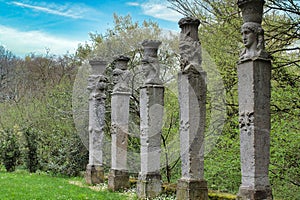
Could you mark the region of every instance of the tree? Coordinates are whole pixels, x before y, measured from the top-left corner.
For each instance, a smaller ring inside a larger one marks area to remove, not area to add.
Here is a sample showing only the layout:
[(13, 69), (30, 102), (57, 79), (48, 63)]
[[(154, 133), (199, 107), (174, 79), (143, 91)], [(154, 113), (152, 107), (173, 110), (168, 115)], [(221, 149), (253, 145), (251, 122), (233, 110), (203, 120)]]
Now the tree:
[(15, 72), (17, 64), (19, 60), (12, 52), (6, 49), (2, 46), (0, 46), (0, 93), (0, 101), (11, 100), (9, 99), (14, 99), (15, 96), (14, 91), (11, 87), (10, 89), (10, 84), (12, 83), (13, 75)]
[(41, 55), (29, 54), (24, 60), (18, 59), (15, 65), (8, 65), (9, 69), (13, 67), (13, 71), (10, 75), (10, 82), (6, 85), (14, 94), (13, 98), (4, 101), (0, 103), (0, 110), (1, 114), (0, 121), (1, 126), (0, 130), (10, 130), (16, 126), (20, 127), (20, 131), (22, 148), (21, 156), (17, 163), (22, 165), (26, 165), (30, 171), (34, 171), (38, 169), (43, 170), (57, 174), (78, 175), (80, 171), (84, 169), (86, 164), (88, 153), (76, 132), (72, 112), (72, 88), (77, 71), (77, 67), (80, 61), (76, 56), (72, 55), (55, 56), (49, 52), (45, 55)]

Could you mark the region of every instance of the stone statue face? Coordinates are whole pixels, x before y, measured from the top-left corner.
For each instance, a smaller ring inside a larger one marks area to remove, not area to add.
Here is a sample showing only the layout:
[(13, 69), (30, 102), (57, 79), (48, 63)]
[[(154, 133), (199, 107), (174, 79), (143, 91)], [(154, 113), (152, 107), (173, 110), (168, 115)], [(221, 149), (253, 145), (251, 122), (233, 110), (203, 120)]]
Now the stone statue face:
[(96, 89), (103, 90), (106, 88), (107, 84), (107, 79), (103, 76), (100, 75), (100, 78), (96, 86), (98, 88)]
[(151, 67), (150, 63), (146, 62), (143, 62), (142, 69), (143, 72), (146, 77), (148, 77), (150, 73), (151, 69)]
[(193, 52), (194, 49), (192, 48), (193, 44), (194, 41), (191, 38), (184, 34), (181, 34), (180, 37), (179, 45), (180, 55), (186, 59), (190, 60), (189, 58)]
[(121, 80), (121, 76), (123, 72), (121, 72), (123, 71), (119, 69), (115, 69), (114, 71), (113, 69), (113, 75), (112, 80), (113, 84), (116, 84), (121, 81), (120, 78)]
[(243, 28), (242, 30), (242, 34), (243, 42), (246, 48), (249, 48), (253, 46), (253, 45), (257, 46), (257, 35), (254, 33), (255, 32), (247, 28)]

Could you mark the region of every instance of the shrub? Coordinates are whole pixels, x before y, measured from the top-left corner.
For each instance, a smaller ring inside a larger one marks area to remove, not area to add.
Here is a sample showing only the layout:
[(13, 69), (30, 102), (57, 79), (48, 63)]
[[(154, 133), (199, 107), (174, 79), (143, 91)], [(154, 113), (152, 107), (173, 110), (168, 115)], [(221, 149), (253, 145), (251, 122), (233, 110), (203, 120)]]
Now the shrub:
[(1, 159), (5, 167), (8, 172), (12, 172), (15, 170), (17, 163), (18, 158), (20, 157), (20, 153), (19, 146), (17, 138), (17, 133), (16, 133), (11, 129), (6, 129), (1, 131), (0, 141)]
[(25, 147), (26, 145), (25, 160), (26, 166), (30, 173), (33, 173), (37, 171), (38, 167), (38, 160), (37, 151), (38, 145), (37, 140), (38, 134), (36, 130), (32, 128), (26, 128), (23, 133), (25, 137), (26, 143)]

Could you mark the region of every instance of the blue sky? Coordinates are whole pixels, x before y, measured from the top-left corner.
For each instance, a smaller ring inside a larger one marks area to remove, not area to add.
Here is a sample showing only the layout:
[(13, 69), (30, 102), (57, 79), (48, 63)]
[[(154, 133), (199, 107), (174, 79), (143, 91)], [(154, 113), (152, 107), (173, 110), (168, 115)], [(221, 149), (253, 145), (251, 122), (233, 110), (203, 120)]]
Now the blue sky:
[(177, 23), (181, 16), (173, 10), (167, 8), (168, 4), (166, 0), (141, 0), (137, 1), (133, 0), (121, 0), (117, 1), (113, 0), (83, 1), (79, 0), (75, 1), (51, 0), (38, 1), (30, 0), (0, 0), (0, 44), (17, 55), (21, 57), (30, 53), (42, 54), (46, 52), (46, 48), (49, 48), (51, 53), (56, 54), (63, 54), (67, 52), (74, 53), (79, 43), (89, 42), (88, 32), (104, 33), (109, 28), (113, 26), (113, 13), (123, 16), (130, 14), (135, 21), (151, 20), (158, 23), (160, 27), (168, 30), (179, 31)]

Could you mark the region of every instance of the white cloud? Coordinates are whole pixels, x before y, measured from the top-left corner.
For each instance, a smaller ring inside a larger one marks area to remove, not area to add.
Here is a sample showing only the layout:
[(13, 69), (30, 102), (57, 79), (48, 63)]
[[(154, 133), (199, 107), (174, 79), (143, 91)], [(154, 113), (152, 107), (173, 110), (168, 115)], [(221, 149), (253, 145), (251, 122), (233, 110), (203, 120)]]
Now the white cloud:
[(55, 4), (54, 3), (50, 4), (45, 2), (31, 3), (32, 2), (26, 3), (19, 2), (15, 1), (13, 1), (9, 4), (20, 7), (30, 9), (34, 11), (41, 12), (49, 14), (61, 16), (76, 19), (83, 18), (84, 14), (88, 14), (93, 11), (94, 11), (92, 8), (88, 7), (83, 4), (73, 4), (67, 3), (63, 5)]
[(139, 6), (141, 7), (144, 14), (150, 16), (160, 19), (161, 19), (174, 22), (178, 22), (180, 18), (184, 17), (179, 13), (169, 8), (168, 9), (167, 2), (164, 0), (159, 0), (161, 1), (153, 0), (148, 0), (147, 2), (139, 4), (134, 2), (128, 2), (127, 5), (135, 6)]
[(130, 6), (137, 6), (137, 7), (141, 5), (137, 2), (127, 2), (126, 4)]
[(19, 56), (23, 56), (30, 53), (44, 54), (46, 52), (46, 48), (49, 48), (51, 53), (59, 55), (67, 53), (67, 52), (74, 53), (76, 50), (80, 41), (68, 40), (69, 39), (60, 38), (38, 31), (27, 31), (29, 32), (20, 31), (16, 29), (1, 25), (0, 26), (0, 45), (2, 45), (15, 54)]

